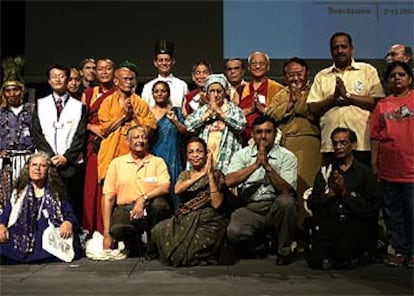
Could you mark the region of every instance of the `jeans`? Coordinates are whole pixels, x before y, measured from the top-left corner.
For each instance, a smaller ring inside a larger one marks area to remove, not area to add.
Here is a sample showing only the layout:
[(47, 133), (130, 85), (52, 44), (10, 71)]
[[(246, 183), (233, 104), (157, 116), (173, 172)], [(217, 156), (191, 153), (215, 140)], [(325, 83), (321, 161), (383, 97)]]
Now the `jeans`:
[(413, 222), (414, 224), (413, 215), (414, 183), (403, 183), (391, 182), (383, 180), (379, 180), (384, 193), (384, 206), (385, 220), (391, 244), (398, 254), (402, 254), (406, 256), (411, 256), (414, 254), (413, 241)]

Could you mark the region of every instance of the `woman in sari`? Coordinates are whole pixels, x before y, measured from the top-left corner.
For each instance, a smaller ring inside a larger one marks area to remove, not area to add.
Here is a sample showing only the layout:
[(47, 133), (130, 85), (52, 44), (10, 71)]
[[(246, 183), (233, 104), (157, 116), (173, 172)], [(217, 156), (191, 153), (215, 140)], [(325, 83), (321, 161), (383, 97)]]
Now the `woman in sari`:
[(45, 152), (39, 152), (31, 155), (27, 163), (23, 169), (18, 179), (14, 190), (10, 199), (7, 203), (4, 211), (0, 216), (0, 254), (3, 261), (10, 264), (60, 261), (56, 257), (44, 250), (42, 244), (42, 239), (43, 233), (49, 225), (49, 220), (54, 226), (59, 227), (60, 236), (65, 239), (74, 236), (73, 246), (75, 250), (75, 256), (78, 257), (81, 253), (80, 242), (75, 230), (77, 228), (76, 219), (71, 206), (64, 198), (64, 188), (63, 184), (52, 165), (50, 158)]
[(192, 166), (192, 170), (186, 170), (181, 173), (175, 186), (175, 193), (179, 195), (184, 204), (176, 211), (174, 216), (157, 224), (152, 230), (152, 238), (158, 249), (161, 263), (165, 265), (180, 266), (187, 266), (228, 263), (223, 261), (227, 254), (224, 244), (224, 240), (228, 221), (224, 210), (225, 206), (224, 201), (228, 191), (225, 186), (223, 173), (214, 169), (211, 153), (207, 154), (207, 145), (201, 138), (191, 138), (186, 144), (186, 153), (187, 159)]
[(187, 131), (183, 123), (184, 119), (180, 108), (172, 106), (170, 99), (170, 89), (168, 83), (164, 81), (157, 81), (152, 88), (152, 94), (155, 101), (155, 106), (151, 107), (151, 111), (154, 115), (157, 121), (157, 128), (154, 142), (151, 149), (153, 154), (164, 159), (168, 167), (169, 174), (171, 179), (171, 187), (170, 191), (171, 201), (171, 205), (176, 209), (180, 206), (180, 202), (174, 193), (174, 185), (182, 169), (181, 148), (181, 138), (180, 134), (184, 136), (187, 132)]

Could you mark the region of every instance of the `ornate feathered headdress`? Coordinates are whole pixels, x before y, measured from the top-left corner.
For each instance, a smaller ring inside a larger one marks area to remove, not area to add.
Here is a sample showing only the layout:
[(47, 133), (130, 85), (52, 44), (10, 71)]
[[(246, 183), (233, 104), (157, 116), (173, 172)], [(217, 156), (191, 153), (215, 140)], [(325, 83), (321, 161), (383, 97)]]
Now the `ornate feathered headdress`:
[(20, 87), (24, 90), (24, 81), (22, 76), (22, 72), (23, 68), (25, 62), (23, 58), (19, 56), (15, 57), (16, 58), (8, 57), (4, 58), (2, 62), (3, 74), (3, 78), (2, 91), (5, 87), (12, 86), (16, 86)]

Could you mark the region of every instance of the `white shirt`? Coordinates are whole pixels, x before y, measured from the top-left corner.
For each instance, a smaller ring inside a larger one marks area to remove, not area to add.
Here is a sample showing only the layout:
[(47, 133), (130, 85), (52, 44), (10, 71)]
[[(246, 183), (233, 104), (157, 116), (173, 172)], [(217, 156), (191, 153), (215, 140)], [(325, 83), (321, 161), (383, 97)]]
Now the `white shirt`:
[(158, 81), (166, 81), (170, 88), (170, 99), (173, 107), (177, 107), (181, 108), (182, 107), (185, 94), (188, 92), (188, 87), (186, 82), (170, 74), (169, 76), (163, 77), (159, 75), (154, 79), (148, 82), (144, 85), (143, 90), (141, 96), (144, 100), (150, 107), (154, 106), (155, 102), (152, 93), (152, 88), (154, 84)]

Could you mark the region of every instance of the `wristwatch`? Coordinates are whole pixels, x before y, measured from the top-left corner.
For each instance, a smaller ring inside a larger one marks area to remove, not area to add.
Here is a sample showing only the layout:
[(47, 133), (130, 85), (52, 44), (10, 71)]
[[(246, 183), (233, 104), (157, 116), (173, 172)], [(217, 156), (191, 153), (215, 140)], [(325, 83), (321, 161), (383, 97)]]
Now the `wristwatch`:
[(345, 98), (350, 98), (351, 97), (351, 93), (350, 92), (346, 92), (345, 96), (347, 97)]
[(145, 203), (148, 199), (148, 197), (145, 193), (142, 197), (142, 198), (144, 202)]

